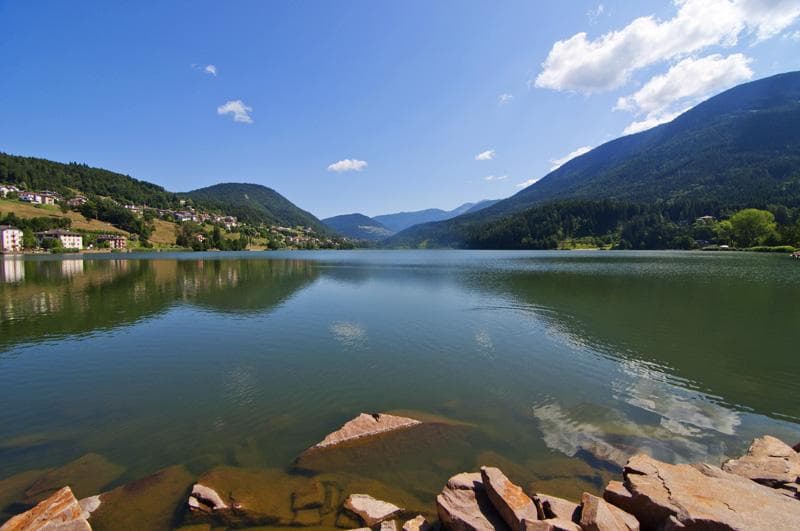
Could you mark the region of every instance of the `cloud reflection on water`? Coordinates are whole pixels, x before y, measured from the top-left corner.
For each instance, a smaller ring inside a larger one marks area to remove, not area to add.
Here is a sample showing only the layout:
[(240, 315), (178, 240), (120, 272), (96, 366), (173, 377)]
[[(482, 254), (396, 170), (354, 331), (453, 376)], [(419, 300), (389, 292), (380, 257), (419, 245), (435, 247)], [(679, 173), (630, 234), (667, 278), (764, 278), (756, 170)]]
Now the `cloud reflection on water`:
[(360, 348), (365, 345), (367, 338), (367, 333), (365, 328), (358, 323), (341, 321), (330, 324), (330, 330), (335, 339), (346, 348), (353, 349)]

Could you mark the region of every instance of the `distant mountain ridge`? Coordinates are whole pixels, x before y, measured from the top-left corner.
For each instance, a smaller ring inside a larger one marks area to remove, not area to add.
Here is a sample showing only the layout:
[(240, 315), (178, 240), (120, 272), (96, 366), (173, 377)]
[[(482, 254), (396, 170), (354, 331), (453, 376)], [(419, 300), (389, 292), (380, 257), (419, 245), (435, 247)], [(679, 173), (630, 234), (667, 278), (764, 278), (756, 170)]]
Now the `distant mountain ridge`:
[(359, 213), (354, 213), (332, 217), (321, 220), (325, 225), (339, 234), (354, 239), (372, 241), (380, 241), (394, 234), (394, 232), (375, 220)]
[(307, 226), (321, 233), (329, 233), (328, 228), (312, 214), (298, 207), (276, 191), (260, 184), (242, 183), (221, 183), (215, 185), (179, 194), (180, 197), (192, 199), (195, 203), (203, 205), (208, 208), (219, 210), (249, 223), (262, 223), (292, 227), (297, 226)]
[(532, 208), (560, 201), (589, 200), (607, 200), (644, 203), (700, 202), (730, 209), (777, 204), (800, 206), (800, 72), (790, 72), (739, 85), (701, 103), (670, 122), (643, 132), (615, 139), (573, 159), (515, 195), (479, 211), (435, 223), (428, 223), (407, 229), (388, 240), (387, 245), (457, 245), (465, 240), (467, 233), (478, 234), (483, 225), (505, 219)]
[(380, 223), (393, 232), (399, 232), (415, 225), (423, 223), (446, 220), (470, 212), (476, 212), (492, 205), (500, 200), (483, 200), (476, 202), (463, 204), (453, 210), (447, 211), (437, 208), (427, 209), (418, 211), (404, 212), (374, 216), (372, 219)]

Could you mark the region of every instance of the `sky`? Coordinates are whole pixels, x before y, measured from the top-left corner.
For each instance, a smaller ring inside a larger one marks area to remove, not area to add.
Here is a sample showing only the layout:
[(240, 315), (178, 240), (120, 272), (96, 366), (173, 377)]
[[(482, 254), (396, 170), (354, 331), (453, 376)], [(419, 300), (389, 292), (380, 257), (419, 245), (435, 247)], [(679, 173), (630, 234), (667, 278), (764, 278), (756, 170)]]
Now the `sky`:
[(0, 0), (0, 151), (66, 162), (82, 162), (154, 182), (174, 191), (185, 191), (221, 182), (251, 182), (269, 186), (320, 218), (354, 212), (373, 215), (435, 207), (449, 209), (466, 202), (511, 196), (571, 158), (616, 137), (658, 125), (704, 99), (742, 82), (800, 68), (800, 0), (610, 0), (598, 1), (382, 0), (230, 0), (226, 1)]

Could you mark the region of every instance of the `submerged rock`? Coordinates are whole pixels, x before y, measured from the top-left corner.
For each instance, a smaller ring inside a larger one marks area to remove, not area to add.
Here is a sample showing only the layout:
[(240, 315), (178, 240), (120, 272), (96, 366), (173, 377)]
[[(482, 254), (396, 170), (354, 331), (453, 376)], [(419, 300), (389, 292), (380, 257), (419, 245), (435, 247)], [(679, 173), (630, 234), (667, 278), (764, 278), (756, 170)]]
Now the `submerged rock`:
[(421, 424), (421, 422), (414, 419), (381, 413), (371, 414), (361, 413), (360, 415), (344, 424), (340, 429), (327, 435), (323, 440), (311, 448), (317, 449), (331, 447), (345, 442), (372, 436), (392, 431), (409, 428)]
[(94, 495), (101, 491), (113, 481), (121, 476), (125, 469), (121, 466), (111, 462), (103, 456), (95, 453), (89, 453), (60, 467), (47, 471), (35, 480), (25, 491), (24, 502), (33, 504), (49, 496), (60, 489), (65, 485), (70, 485), (72, 490), (78, 498)]
[[(185, 516), (185, 524), (205, 522), (232, 528), (266, 526), (322, 526), (333, 527), (336, 522), (336, 511), (340, 500), (338, 488), (333, 484), (305, 476), (289, 474), (279, 469), (250, 469), (224, 466), (215, 468), (199, 477), (189, 499), (189, 510)], [(348, 522), (342, 519), (340, 527), (353, 527), (358, 522)]]
[(588, 493), (583, 493), (582, 502), (580, 513), (580, 527), (586, 531), (639, 531), (640, 526), (638, 520), (630, 514), (608, 503), (601, 498), (592, 495)]
[(791, 447), (776, 438), (769, 436), (764, 436), (754, 440), (747, 452), (743, 457), (726, 461), (722, 466), (723, 470), (742, 476), (767, 486), (775, 488), (781, 488), (786, 486), (794, 497), (793, 486), (800, 482), (800, 455)]
[(91, 514), (90, 521), (95, 528), (119, 530), (154, 531), (173, 528), (177, 510), (185, 503), (187, 493), (194, 482), (194, 477), (182, 466), (172, 466), (99, 495), (100, 505)]
[(615, 504), (638, 519), (644, 528), (687, 527), (710, 529), (732, 529), (763, 530), (792, 529), (800, 522), (800, 503), (769, 488), (737, 475), (706, 464), (690, 465), (671, 465), (656, 460), (646, 455), (640, 454), (630, 459), (624, 470), (624, 486), (631, 496), (618, 495), (619, 490), (616, 486), (611, 497)]
[(387, 520), (380, 523), (379, 531), (398, 531), (397, 522), (396, 520)]
[(474, 531), (507, 530), (508, 526), (493, 506), (488, 496), (480, 473), (462, 473), (450, 478), (442, 492), (436, 499), (439, 517), (445, 529), (449, 531)]
[(485, 490), (491, 503), (511, 529), (520, 529), (524, 519), (533, 520), (538, 519), (538, 512), (532, 499), (524, 493), (521, 487), (511, 482), (497, 467), (481, 467), (481, 476)]
[(41, 530), (54, 531), (91, 531), (91, 527), (84, 516), (84, 512), (78, 501), (73, 494), (69, 486), (62, 488), (30, 510), (12, 518), (0, 527), (1, 531), (37, 531)]
[(318, 481), (311, 481), (304, 485), (299, 486), (292, 494), (292, 508), (296, 510), (317, 509), (322, 508), (326, 500), (326, 492), (324, 486)]
[(401, 513), (403, 509), (393, 504), (373, 498), (374, 497), (364, 494), (351, 494), (344, 503), (344, 508), (356, 515), (361, 519), (366, 526), (372, 527)]

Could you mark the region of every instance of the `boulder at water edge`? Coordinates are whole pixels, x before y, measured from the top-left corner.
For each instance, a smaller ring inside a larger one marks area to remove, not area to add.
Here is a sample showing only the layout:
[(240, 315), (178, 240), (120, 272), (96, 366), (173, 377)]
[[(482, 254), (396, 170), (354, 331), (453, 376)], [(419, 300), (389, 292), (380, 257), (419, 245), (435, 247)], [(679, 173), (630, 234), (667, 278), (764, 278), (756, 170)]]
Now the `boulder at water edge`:
[(690, 465), (670, 465), (641, 454), (630, 459), (624, 469), (624, 488), (629, 494), (620, 491), (620, 486), (616, 485), (604, 495), (607, 500), (633, 515), (641, 522), (642, 527), (654, 529), (669, 528), (775, 530), (796, 528), (800, 518), (800, 503), (772, 489), (745, 478), (706, 464)]
[(344, 504), (345, 509), (358, 516), (366, 526), (372, 527), (401, 513), (404, 510), (393, 504), (373, 498), (374, 497), (364, 494), (352, 494), (347, 499)]
[(525, 493), (521, 487), (513, 483), (497, 468), (483, 466), (481, 470), (481, 478), (487, 495), (492, 504), (503, 519), (511, 529), (521, 529), (523, 520), (538, 520), (538, 512), (532, 499)]
[(776, 438), (769, 436), (764, 436), (754, 440), (747, 452), (743, 457), (726, 461), (722, 466), (723, 470), (736, 474), (773, 488), (785, 489), (790, 496), (796, 496), (800, 482), (800, 455), (791, 447)]
[(312, 447), (312, 449), (320, 449), (338, 445), (345, 442), (412, 427), (422, 423), (414, 419), (381, 413), (372, 414), (362, 413), (360, 415), (344, 424), (340, 429), (327, 435), (323, 440)]
[(493, 506), (488, 496), (480, 473), (462, 473), (450, 478), (442, 492), (436, 498), (438, 514), (444, 528), (450, 531), (477, 531), (508, 530), (508, 526)]
[(68, 486), (62, 488), (27, 512), (18, 515), (12, 518), (3, 525), (0, 530), (5, 531), (36, 531), (40, 530), (55, 531), (91, 531), (91, 527), (84, 516), (84, 511)]

